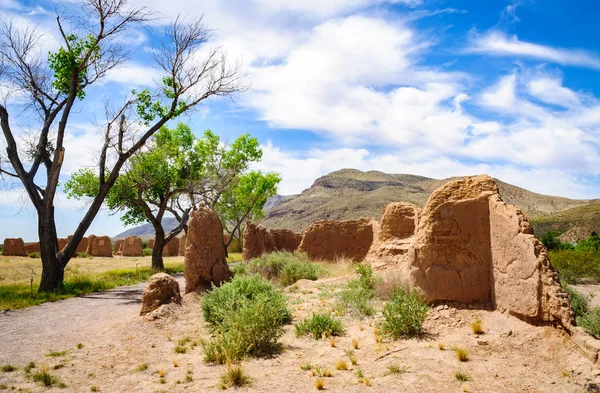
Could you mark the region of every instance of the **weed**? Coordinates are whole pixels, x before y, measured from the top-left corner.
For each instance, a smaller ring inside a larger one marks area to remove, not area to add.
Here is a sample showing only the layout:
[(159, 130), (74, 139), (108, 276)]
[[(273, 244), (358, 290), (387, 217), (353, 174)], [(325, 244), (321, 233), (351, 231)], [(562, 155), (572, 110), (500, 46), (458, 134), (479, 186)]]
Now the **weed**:
[(82, 343), (78, 343), (77, 345), (77, 349), (81, 349), (84, 348), (84, 344)]
[(95, 373), (89, 373), (88, 376), (88, 378), (94, 378), (96, 377)]
[(29, 258), (31, 258), (36, 259), (41, 258), (41, 253), (39, 252), (33, 252), (28, 254)]
[(353, 354), (349, 356), (349, 359), (352, 364), (352, 365), (356, 365), (358, 362), (356, 355)]
[(334, 337), (330, 337), (329, 340), (330, 346), (332, 347), (336, 347), (336, 339)]
[(375, 311), (372, 305), (372, 301), (376, 296), (375, 288), (380, 280), (378, 277), (374, 276), (370, 265), (364, 264), (359, 264), (356, 268), (356, 272), (359, 276), (357, 279), (351, 280), (348, 284), (346, 289), (342, 291), (339, 303), (338, 304), (338, 308), (344, 311), (349, 308), (362, 316), (369, 316), (373, 315)]
[(160, 384), (166, 384), (167, 382), (167, 380), (163, 378), (160, 378), (159, 381)]
[(188, 370), (186, 375), (185, 382), (188, 383), (193, 381), (193, 372), (192, 370)]
[(367, 386), (371, 386), (370, 379), (365, 377), (366, 378), (362, 378), (362, 383), (363, 383)]
[(362, 370), (359, 367), (355, 373), (358, 378), (364, 378), (364, 374)]
[(158, 374), (160, 378), (161, 378), (165, 377), (166, 373), (167, 372), (163, 369), (162, 369), (158, 371)]
[(61, 364), (57, 364), (51, 368), (54, 370), (56, 370), (64, 368), (65, 366), (64, 364), (60, 363)]
[(32, 374), (31, 377), (34, 381), (39, 383), (47, 387), (55, 386), (63, 388), (67, 386), (55, 376), (54, 376), (48, 372), (47, 368), (42, 368), (37, 372)]
[(339, 360), (336, 365), (336, 369), (339, 370), (346, 370), (348, 369), (346, 361), (342, 360)]
[(321, 378), (317, 378), (315, 382), (315, 386), (317, 390), (323, 390), (325, 385), (325, 383), (323, 379)]
[(304, 371), (308, 371), (312, 369), (314, 367), (309, 363), (302, 365), (299, 367)]
[(183, 354), (187, 352), (187, 347), (179, 345), (174, 348), (174, 352), (178, 354)]
[(567, 294), (570, 303), (575, 313), (576, 317), (582, 317), (588, 314), (588, 306), (587, 301), (584, 296), (579, 293), (570, 287), (564, 282), (561, 285), (563, 289)]
[(443, 343), (438, 343), (438, 346), (439, 350), (443, 350), (441, 351), (445, 350), (445, 344)]
[(577, 325), (582, 327), (587, 333), (596, 337), (596, 338), (600, 338), (600, 308), (595, 306), (587, 315), (577, 317), (576, 320)]
[(455, 371), (454, 376), (457, 380), (461, 382), (466, 382), (471, 380), (470, 376), (464, 373), (460, 372), (456, 372)]
[(459, 361), (464, 362), (468, 361), (469, 360), (468, 353), (466, 350), (458, 347), (455, 347), (454, 349), (456, 357)]
[(476, 334), (483, 334), (484, 332), (482, 322), (479, 318), (478, 316), (471, 324), (471, 328), (473, 333)]
[(416, 292), (408, 293), (399, 287), (393, 294), (390, 300), (385, 305), (382, 312), (384, 318), (380, 325), (381, 331), (385, 334), (397, 339), (404, 336), (409, 337), (417, 335), (422, 332), (422, 325), (426, 317), (428, 307), (422, 298)]
[(236, 268), (236, 274), (257, 274), (268, 280), (277, 280), (284, 287), (290, 286), (300, 279), (317, 280), (319, 275), (322, 271), (321, 266), (315, 263), (310, 262), (306, 254), (285, 252), (276, 252), (265, 254), (258, 258), (253, 259), (241, 267)]
[(94, 392), (98, 392), (99, 390), (100, 389), (96, 386), (91, 386), (90, 389), (90, 391)]
[(189, 337), (187, 336), (178, 341), (178, 345), (180, 346), (184, 346), (188, 343), (192, 341), (193, 340)]
[(36, 364), (34, 362), (30, 362), (27, 366), (24, 367), (24, 372), (27, 374), (31, 372), (31, 370), (36, 368)]
[(45, 355), (48, 357), (60, 357), (65, 356), (68, 352), (68, 350), (60, 351), (53, 351), (51, 348), (48, 353)]
[(354, 349), (358, 349), (359, 347), (359, 343), (358, 339), (354, 338), (353, 337), (352, 344)]
[(173, 367), (179, 367), (179, 363), (175, 360), (172, 361)]
[(242, 366), (235, 365), (229, 364), (225, 373), (221, 377), (220, 387), (223, 389), (227, 389), (233, 387), (240, 387), (245, 386), (251, 383), (251, 379), (245, 372)]
[(316, 339), (333, 336), (340, 336), (345, 332), (341, 321), (326, 314), (318, 313), (309, 318), (308, 318), (300, 322), (295, 325), (296, 336), (311, 335)]
[(135, 370), (135, 371), (140, 372), (146, 371), (149, 367), (148, 363), (141, 363)]
[(400, 375), (408, 372), (408, 367), (404, 366), (401, 367), (397, 365), (393, 365), (391, 364), (387, 366), (387, 371), (383, 374), (386, 375)]
[(1, 371), (6, 373), (15, 371), (16, 369), (17, 368), (9, 364), (8, 364), (1, 367)]

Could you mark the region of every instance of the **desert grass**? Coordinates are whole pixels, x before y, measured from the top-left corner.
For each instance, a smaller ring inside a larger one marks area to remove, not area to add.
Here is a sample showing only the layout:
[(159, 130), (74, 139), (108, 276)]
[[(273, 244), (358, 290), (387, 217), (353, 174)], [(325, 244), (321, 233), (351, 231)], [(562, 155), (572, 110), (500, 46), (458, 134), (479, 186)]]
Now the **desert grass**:
[(456, 347), (454, 349), (456, 357), (459, 361), (464, 362), (468, 361), (469, 360), (468, 351), (462, 348)]
[(473, 333), (476, 334), (483, 334), (484, 332), (483, 328), (483, 324), (481, 320), (477, 317), (471, 324), (471, 328)]

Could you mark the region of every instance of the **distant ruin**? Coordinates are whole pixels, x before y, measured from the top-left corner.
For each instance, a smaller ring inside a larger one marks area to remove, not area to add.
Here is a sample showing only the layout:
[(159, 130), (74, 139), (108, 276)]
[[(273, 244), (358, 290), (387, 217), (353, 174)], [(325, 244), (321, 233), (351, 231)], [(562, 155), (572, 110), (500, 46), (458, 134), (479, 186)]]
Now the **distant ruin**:
[(92, 253), (91, 255), (95, 257), (112, 257), (112, 247), (111, 238), (108, 236), (94, 236), (94, 240), (93, 244)]
[(4, 256), (26, 256), (28, 255), (25, 249), (24, 242), (22, 238), (8, 238), (4, 240), (2, 254)]
[(245, 261), (261, 256), (263, 254), (278, 251), (285, 251), (292, 252), (298, 249), (302, 238), (302, 234), (298, 234), (286, 229), (277, 229), (268, 231), (262, 224), (254, 224), (248, 221), (246, 221), (243, 239), (242, 259)]
[(131, 236), (123, 239), (120, 251), (123, 257), (139, 257), (143, 256), (143, 250), (142, 239), (138, 236)]
[(179, 238), (175, 237), (163, 246), (163, 257), (169, 257), (178, 256), (179, 252), (179, 242), (180, 244)]

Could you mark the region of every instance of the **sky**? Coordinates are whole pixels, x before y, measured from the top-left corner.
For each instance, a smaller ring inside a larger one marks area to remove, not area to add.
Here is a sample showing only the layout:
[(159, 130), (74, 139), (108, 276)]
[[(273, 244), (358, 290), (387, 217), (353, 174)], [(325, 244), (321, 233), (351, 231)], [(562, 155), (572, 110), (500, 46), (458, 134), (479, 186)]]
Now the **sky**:
[[(205, 49), (219, 47), (246, 72), (247, 91), (226, 99), (211, 99), (195, 112), (177, 120), (188, 122), (197, 135), (210, 128), (227, 142), (246, 132), (259, 138), (265, 154), (257, 169), (281, 173), (280, 195), (298, 194), (320, 176), (342, 168), (413, 174), (437, 178), (484, 173), (535, 192), (574, 198), (600, 198), (600, 3), (594, 0), (483, 0), (295, 0), (128, 0), (131, 7), (148, 6), (158, 16), (147, 26), (128, 30), (121, 43), (130, 51), (130, 59), (88, 92), (69, 124), (62, 183), (78, 168), (93, 167), (100, 139), (95, 125), (101, 117), (100, 109), (106, 100), (119, 100), (132, 90), (155, 84), (162, 76), (153, 65), (151, 52), (164, 38), (164, 27), (179, 15), (188, 21), (198, 17), (214, 32)], [(55, 20), (57, 10), (68, 11), (79, 7), (75, 1), (34, 1), (0, 0), (0, 16), (21, 26), (34, 25), (45, 35), (40, 43), (43, 54), (60, 47)], [(18, 183), (0, 183), (0, 237), (22, 237), (27, 241), (37, 240), (36, 214)], [(55, 202), (59, 237), (72, 233), (84, 213), (85, 203), (69, 200), (60, 192)], [(124, 229), (117, 214), (102, 210), (87, 233), (115, 235)], [(32, 125), (15, 110), (12, 128), (25, 130)], [(0, 135), (0, 155), (6, 144)]]

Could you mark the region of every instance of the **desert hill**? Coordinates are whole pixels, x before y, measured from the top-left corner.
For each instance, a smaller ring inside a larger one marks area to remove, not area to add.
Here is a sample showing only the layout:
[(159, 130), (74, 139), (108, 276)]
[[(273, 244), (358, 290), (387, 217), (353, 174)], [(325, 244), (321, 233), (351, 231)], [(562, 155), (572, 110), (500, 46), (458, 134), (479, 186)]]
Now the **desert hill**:
[[(410, 202), (422, 207), (433, 191), (453, 178), (439, 180), (410, 174), (388, 174), (377, 171), (364, 172), (353, 169), (343, 169), (318, 178), (311, 187), (297, 195), (285, 196), (277, 195), (269, 200), (265, 208), (265, 217), (262, 223), (269, 228), (287, 228), (301, 233), (313, 222), (326, 219), (339, 220), (357, 219), (363, 217), (380, 218), (382, 210), (388, 203), (396, 201)], [(540, 235), (550, 230), (561, 234), (561, 240), (573, 242), (586, 237), (593, 231), (600, 232), (600, 200), (578, 200), (535, 193), (496, 179), (503, 199), (515, 205), (523, 211), (533, 224), (536, 234)], [(127, 230), (112, 239), (130, 236), (140, 236), (145, 240), (154, 236), (154, 231), (150, 223)], [(176, 221), (172, 218), (165, 218), (163, 223), (167, 231), (176, 226)]]
[[(431, 193), (453, 178), (441, 180), (406, 174), (388, 174), (376, 171), (364, 172), (352, 169), (343, 169), (318, 178), (311, 187), (299, 194), (278, 199), (266, 213), (263, 224), (269, 228), (289, 228), (300, 233), (313, 222), (326, 219), (341, 220), (369, 217), (380, 218), (382, 209), (389, 203), (395, 201), (403, 201), (410, 202), (422, 207)], [(548, 230), (564, 233), (564, 241), (573, 241), (587, 237), (592, 230), (600, 231), (600, 200), (578, 200), (538, 194), (496, 179), (503, 199), (521, 209), (532, 222), (537, 233), (541, 234)]]

